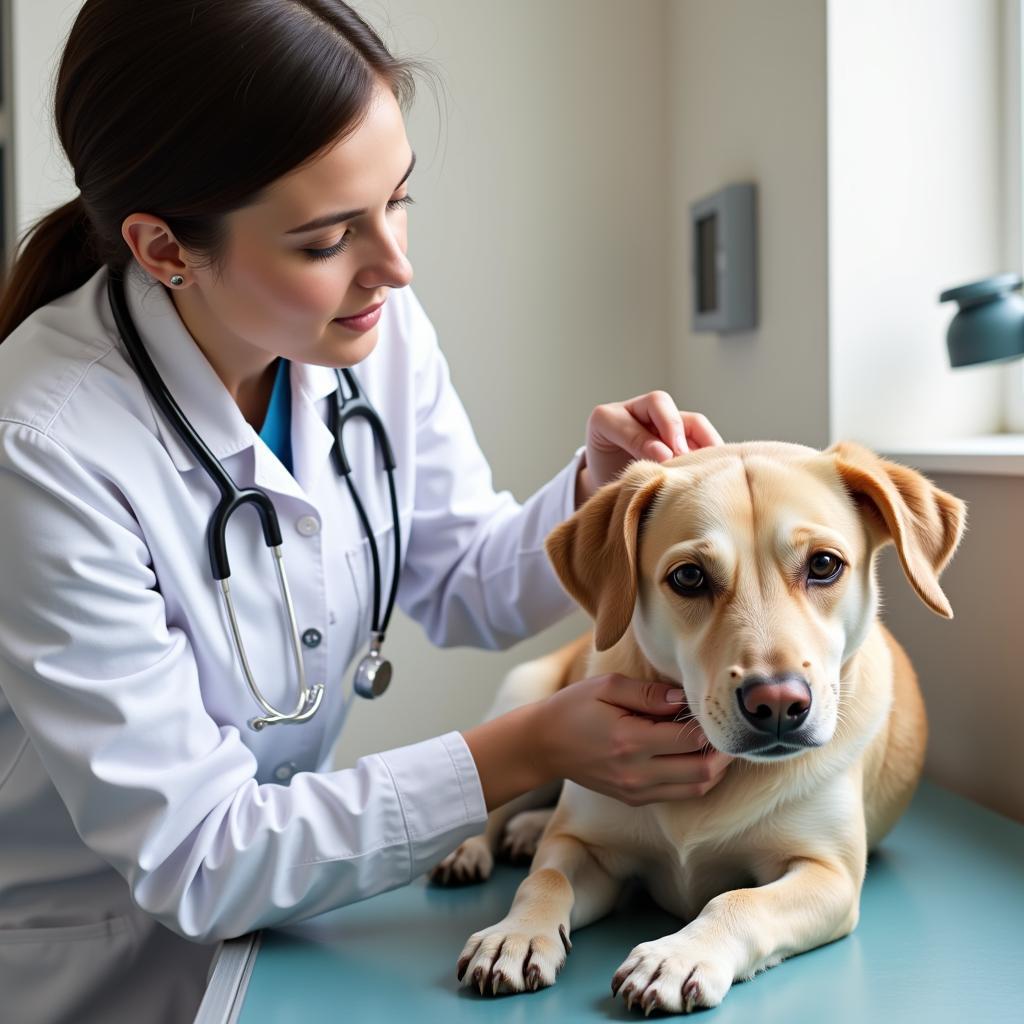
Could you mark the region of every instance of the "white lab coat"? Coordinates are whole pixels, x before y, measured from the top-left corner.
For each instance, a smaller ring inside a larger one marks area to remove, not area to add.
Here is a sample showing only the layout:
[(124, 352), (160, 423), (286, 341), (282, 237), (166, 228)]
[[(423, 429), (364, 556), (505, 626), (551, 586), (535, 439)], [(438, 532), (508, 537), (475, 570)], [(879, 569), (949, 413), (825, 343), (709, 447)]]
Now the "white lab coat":
[[(315, 629), (323, 641), (303, 651), (308, 681), (325, 683), (323, 706), (310, 723), (251, 731), (246, 724), (256, 711), (231, 642), (219, 588), (211, 577), (205, 535), (218, 492), (146, 395), (115, 332), (102, 269), (81, 288), (39, 309), (0, 346), (0, 1016), (22, 1024), (190, 1020), (217, 940), (301, 919), (407, 883), (480, 828), (487, 815), (474, 762), (459, 732), (362, 759), (351, 770), (331, 771), (330, 761), (351, 684), (350, 662), (369, 639), (372, 580), (368, 548), (347, 490), (330, 461), (325, 399), (337, 386), (333, 369), (297, 364), (291, 367), (293, 478), (251, 428), (182, 324), (164, 288), (134, 266), (126, 281), (130, 309), (156, 366), (192, 424), (239, 486), (259, 485), (269, 493), (281, 518), (284, 558), (301, 631)], [(496, 492), (429, 322), (409, 288), (388, 298), (375, 351), (354, 370), (387, 427), (396, 456), (403, 559), (398, 602), (438, 644), (500, 647), (532, 634), (572, 609), (545, 557), (543, 538), (571, 512), (578, 455), (525, 505)], [(291, 709), (296, 684), (273, 562), (250, 507), (233, 516), (229, 537), (233, 593), (256, 680), (272, 703)], [(387, 483), (367, 424), (357, 419), (346, 427), (346, 448), (381, 551), (386, 591), (393, 559)]]

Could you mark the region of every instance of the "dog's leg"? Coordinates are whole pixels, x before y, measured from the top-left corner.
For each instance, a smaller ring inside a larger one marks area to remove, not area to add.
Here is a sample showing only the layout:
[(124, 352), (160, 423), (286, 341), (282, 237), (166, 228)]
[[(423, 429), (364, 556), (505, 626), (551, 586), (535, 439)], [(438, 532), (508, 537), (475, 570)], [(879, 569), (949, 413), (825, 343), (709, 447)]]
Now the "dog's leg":
[[(482, 882), (492, 874), (495, 855), (507, 824), (511, 818), (523, 811), (555, 805), (561, 784), (557, 782), (521, 796), (490, 812), (483, 834), (469, 838), (431, 870), (429, 877), (434, 884), (447, 885)], [(591, 646), (589, 633), (552, 653), (517, 666), (510, 671), (497, 692), (494, 702), (484, 720), (489, 721), (509, 711), (547, 698), (566, 685), (569, 679), (580, 677), (583, 661)]]
[(482, 882), (489, 878), (493, 870), (494, 857), (508, 822), (521, 813), (553, 805), (557, 799), (561, 783), (559, 782), (524, 794), (493, 810), (489, 815), (483, 833), (469, 838), (431, 870), (429, 878), (432, 883), (444, 886)]
[(553, 984), (571, 948), (569, 937), (571, 927), (581, 927), (608, 913), (614, 904), (622, 883), (607, 872), (577, 838), (567, 835), (549, 833), (542, 839), (529, 874), (519, 887), (508, 915), (500, 923), (471, 935), (458, 960), (458, 977), (466, 985), (474, 985), (482, 994), (533, 991)]
[(862, 873), (856, 880), (842, 861), (795, 859), (781, 878), (759, 887), (729, 891), (711, 899), (698, 916), (680, 932), (636, 946), (613, 977), (612, 991), (621, 994), (631, 1009), (635, 1002), (647, 1013), (654, 1009), (678, 1012), (719, 1005), (733, 983), (779, 963), (783, 959), (847, 935), (857, 924)]

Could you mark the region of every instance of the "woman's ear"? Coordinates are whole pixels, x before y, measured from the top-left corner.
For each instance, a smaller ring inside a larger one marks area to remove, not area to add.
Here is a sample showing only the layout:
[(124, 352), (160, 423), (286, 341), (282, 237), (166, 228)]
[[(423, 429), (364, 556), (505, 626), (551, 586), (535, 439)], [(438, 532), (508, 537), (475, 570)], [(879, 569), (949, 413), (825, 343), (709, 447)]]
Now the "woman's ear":
[(958, 498), (937, 488), (924, 476), (912, 469), (883, 459), (861, 445), (843, 441), (832, 446), (824, 453), (834, 455), (836, 467), (846, 488), (860, 508), (879, 545), (894, 541), (905, 575), (922, 600), (933, 610), (944, 617), (953, 618), (953, 612), (938, 582), (938, 577), (952, 556), (962, 537), (966, 520), (966, 504)]
[(546, 540), (547, 553), (564, 587), (595, 620), (595, 646), (599, 652), (612, 647), (624, 634), (632, 617), (637, 591), (637, 552), (639, 529), (643, 514), (657, 495), (665, 479), (665, 473), (656, 463), (643, 461), (632, 464), (619, 479), (599, 489), (572, 517), (555, 528)]
[(175, 274), (188, 274), (191, 268), (186, 261), (186, 254), (163, 219), (149, 214), (133, 213), (126, 218), (122, 225), (122, 237), (140, 266), (153, 277), (166, 283)]

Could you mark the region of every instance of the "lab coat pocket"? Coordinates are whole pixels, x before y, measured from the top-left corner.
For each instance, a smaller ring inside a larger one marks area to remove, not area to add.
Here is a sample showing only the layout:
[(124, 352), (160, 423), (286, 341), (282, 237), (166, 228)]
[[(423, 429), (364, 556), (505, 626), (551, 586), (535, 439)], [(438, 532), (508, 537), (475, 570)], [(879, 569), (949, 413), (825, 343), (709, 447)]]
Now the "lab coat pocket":
[[(368, 640), (372, 625), (374, 598), (374, 571), (371, 545), (365, 535), (360, 543), (345, 552), (357, 605), (357, 645)], [(380, 566), (378, 590), (379, 617), (384, 618), (392, 585), (395, 560), (393, 524), (389, 524), (375, 531), (374, 536)], [(403, 553), (406, 546), (411, 520), (411, 512), (399, 515)]]
[[(355, 618), (358, 644), (368, 639), (372, 624), (375, 589), (373, 559), (369, 541), (365, 536), (358, 545), (346, 551), (346, 560), (352, 580), (357, 609)], [(393, 531), (390, 526), (374, 533), (380, 565), (378, 597), (379, 610), (378, 615), (383, 617), (391, 585), (393, 560)]]
[(3, 1019), (21, 1022), (67, 1023), (94, 1019), (83, 1015), (84, 1008), (97, 1001), (103, 1002), (103, 993), (112, 987), (125, 984), (136, 948), (137, 938), (129, 920), (122, 916), (87, 924), (37, 928), (0, 929), (0, 988)]

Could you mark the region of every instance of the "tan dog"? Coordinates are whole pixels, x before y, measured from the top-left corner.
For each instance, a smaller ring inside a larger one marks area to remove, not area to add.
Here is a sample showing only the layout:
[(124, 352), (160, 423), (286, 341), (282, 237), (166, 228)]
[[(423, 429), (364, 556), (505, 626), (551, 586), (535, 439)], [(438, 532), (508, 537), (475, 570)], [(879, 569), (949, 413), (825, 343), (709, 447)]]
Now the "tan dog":
[[(693, 714), (714, 747), (737, 757), (716, 787), (700, 799), (633, 807), (567, 782), (506, 919), (471, 936), (458, 961), (459, 978), (485, 992), (516, 992), (551, 985), (565, 961), (569, 933), (609, 912), (626, 878), (640, 876), (659, 905), (688, 923), (678, 932), (634, 947), (611, 982), (630, 1005), (677, 1012), (718, 1005), (732, 985), (793, 955), (847, 935), (857, 924), (867, 854), (894, 824), (912, 797), (921, 769), (928, 727), (914, 672), (903, 650), (876, 619), (875, 554), (892, 540), (909, 581), (927, 605), (942, 616), (953, 616), (937, 579), (960, 540), (965, 506), (912, 470), (883, 460), (858, 445), (841, 443), (823, 452), (787, 443), (745, 443), (695, 451), (665, 464), (636, 463), (551, 534), (548, 553), (566, 588), (595, 619), (593, 651), (584, 659), (580, 643), (515, 670), (495, 709), (542, 698), (579, 677), (610, 672), (682, 684)], [(438, 877), (488, 874), (487, 856), (506, 813), (497, 812), (487, 840), (467, 844), (435, 872)]]

